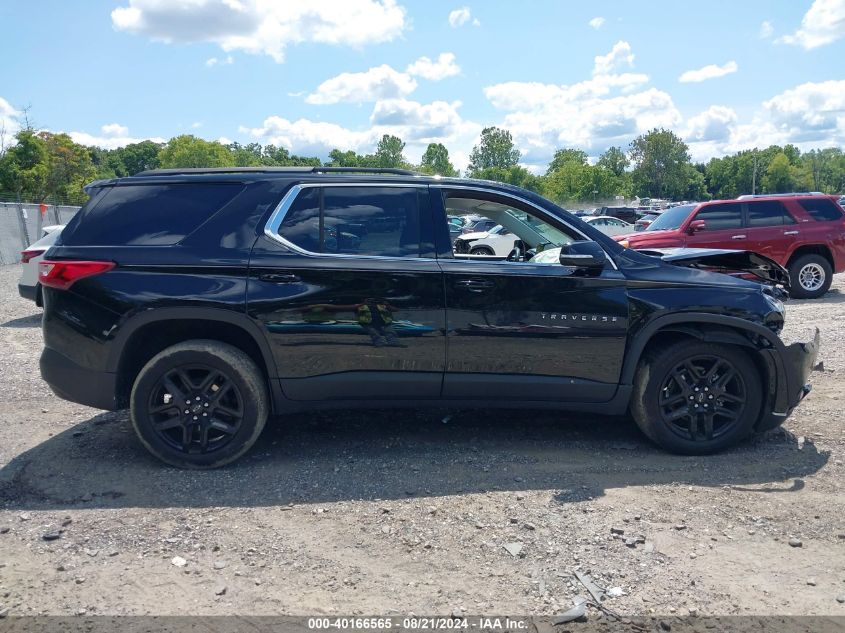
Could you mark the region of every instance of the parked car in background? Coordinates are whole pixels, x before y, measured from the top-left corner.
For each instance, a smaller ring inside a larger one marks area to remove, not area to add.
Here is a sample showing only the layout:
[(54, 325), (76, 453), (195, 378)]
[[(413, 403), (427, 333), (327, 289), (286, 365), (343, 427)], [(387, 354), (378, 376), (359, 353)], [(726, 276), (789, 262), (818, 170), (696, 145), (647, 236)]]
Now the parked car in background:
[(634, 224), (634, 230), (638, 232), (644, 230), (655, 220), (661, 215), (663, 211), (651, 211), (636, 220)]
[(478, 217), (470, 217), (462, 228), (460, 233), (465, 234), (489, 231), (495, 227), (497, 223), (493, 220), (482, 216)]
[(20, 296), (35, 302), (37, 306), (41, 307), (43, 303), (41, 286), (38, 282), (38, 266), (44, 254), (55, 242), (65, 225), (51, 225), (42, 228), (43, 237), (32, 244), (25, 250), (21, 252), (22, 271), (18, 286)]
[(455, 253), (476, 255), (499, 256), (507, 257), (513, 249), (515, 241), (519, 238), (501, 225), (496, 225), (488, 231), (474, 232), (461, 235), (454, 243)]
[(622, 235), (630, 233), (634, 229), (634, 225), (617, 218), (610, 216), (600, 216), (596, 217), (583, 217), (582, 219), (599, 230), (603, 233), (610, 236)]
[(845, 214), (834, 197), (822, 194), (749, 195), (735, 200), (725, 200), (678, 206), (667, 210), (652, 222), (644, 231), (615, 238), (626, 247), (637, 249), (685, 247), (746, 250), (764, 255), (789, 270), (792, 296), (800, 298), (816, 298), (826, 293), (831, 284), (833, 274), (845, 271)]
[(618, 207), (603, 207), (593, 212), (593, 216), (611, 216), (632, 224), (642, 215), (633, 207), (628, 207), (620, 206)]

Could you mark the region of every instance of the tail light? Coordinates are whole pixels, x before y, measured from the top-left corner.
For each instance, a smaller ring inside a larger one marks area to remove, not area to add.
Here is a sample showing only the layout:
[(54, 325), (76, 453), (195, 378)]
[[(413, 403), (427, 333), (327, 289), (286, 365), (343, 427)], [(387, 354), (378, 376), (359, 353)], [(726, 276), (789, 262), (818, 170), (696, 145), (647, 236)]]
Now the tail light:
[(46, 251), (40, 250), (35, 249), (33, 250), (25, 250), (21, 252), (21, 263), (26, 264), (34, 258), (41, 255)]
[(78, 280), (105, 272), (115, 267), (116, 263), (105, 261), (91, 261), (69, 260), (60, 261), (54, 260), (44, 260), (39, 263), (39, 282), (44, 286), (65, 290), (69, 288)]

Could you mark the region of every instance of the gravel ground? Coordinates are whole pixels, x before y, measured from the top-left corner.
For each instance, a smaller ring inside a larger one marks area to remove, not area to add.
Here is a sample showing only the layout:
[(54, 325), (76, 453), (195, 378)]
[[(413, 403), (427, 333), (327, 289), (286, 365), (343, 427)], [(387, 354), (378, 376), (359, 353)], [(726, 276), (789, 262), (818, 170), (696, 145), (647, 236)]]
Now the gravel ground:
[(40, 310), (16, 295), (19, 266), (0, 267), (0, 427), (0, 614), (31, 614), (368, 614), (486, 612), (543, 615), (565, 611), (584, 589), (571, 581), (573, 571), (588, 572), (600, 586), (622, 588), (606, 605), (630, 615), (745, 614), (844, 615), (845, 575), (845, 496), (842, 491), (845, 438), (840, 390), (845, 364), (845, 284), (840, 278), (824, 300), (788, 303), (786, 338), (806, 335), (814, 324), (822, 330), (824, 370), (813, 373), (815, 389), (781, 430), (756, 438), (728, 452), (707, 458), (671, 456), (649, 445), (628, 420), (602, 420), (544, 412), (425, 411), (339, 412), (299, 415), (269, 425), (255, 450), (234, 466), (211, 472), (185, 472), (159, 465), (136, 441), (124, 412), (104, 413), (57, 399), (39, 378)]

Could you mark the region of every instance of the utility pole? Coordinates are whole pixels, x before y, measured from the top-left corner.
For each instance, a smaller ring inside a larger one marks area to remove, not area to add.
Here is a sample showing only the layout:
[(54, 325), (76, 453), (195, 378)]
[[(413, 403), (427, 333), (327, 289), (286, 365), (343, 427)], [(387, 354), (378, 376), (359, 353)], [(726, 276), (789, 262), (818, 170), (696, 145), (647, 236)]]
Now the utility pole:
[(752, 195), (756, 194), (756, 182), (758, 163), (757, 153), (757, 149), (755, 147), (753, 157), (753, 164), (752, 187)]

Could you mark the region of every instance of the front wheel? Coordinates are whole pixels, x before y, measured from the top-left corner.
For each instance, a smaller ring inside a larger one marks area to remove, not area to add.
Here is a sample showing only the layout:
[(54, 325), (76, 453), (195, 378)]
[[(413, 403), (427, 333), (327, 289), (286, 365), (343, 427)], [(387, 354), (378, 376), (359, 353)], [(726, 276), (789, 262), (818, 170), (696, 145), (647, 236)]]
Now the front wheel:
[(798, 258), (789, 266), (790, 282), (790, 294), (796, 298), (805, 298), (809, 299), (821, 297), (828, 291), (831, 285), (833, 272), (830, 264), (826, 258), (820, 255), (808, 254)]
[(154, 455), (166, 463), (181, 468), (207, 469), (233, 462), (253, 446), (264, 427), (269, 411), (267, 386), (261, 371), (247, 354), (231, 345), (211, 340), (190, 340), (167, 348), (152, 358), (139, 372), (130, 394), (130, 415), (133, 426), (142, 444)]
[(684, 341), (648, 353), (641, 362), (635, 376), (631, 412), (639, 427), (652, 441), (671, 452), (696, 455), (716, 452), (736, 443), (751, 434), (762, 405), (763, 397), (761, 376), (754, 364), (743, 349), (694, 341)]
[(492, 248), (482, 246), (474, 248), (470, 250), (470, 254), (475, 255), (494, 256), (495, 254)]

